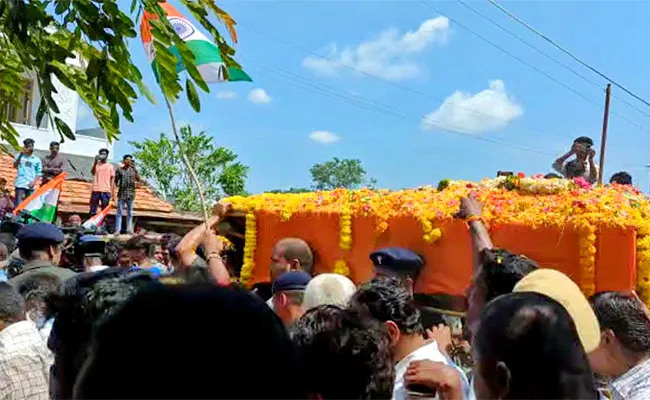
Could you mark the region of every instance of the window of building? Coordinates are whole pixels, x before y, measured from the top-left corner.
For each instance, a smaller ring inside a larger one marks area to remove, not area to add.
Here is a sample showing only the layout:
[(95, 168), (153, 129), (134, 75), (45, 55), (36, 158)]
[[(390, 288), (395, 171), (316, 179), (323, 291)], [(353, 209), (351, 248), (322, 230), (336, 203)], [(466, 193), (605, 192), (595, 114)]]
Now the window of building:
[[(10, 122), (31, 126), (36, 126), (36, 119), (33, 114), (35, 89), (35, 81), (32, 79), (26, 79), (23, 86), (23, 92), (20, 101), (20, 105), (18, 106), (14, 104), (7, 104), (5, 111)], [(41, 124), (41, 128), (47, 128), (47, 117), (44, 117)]]

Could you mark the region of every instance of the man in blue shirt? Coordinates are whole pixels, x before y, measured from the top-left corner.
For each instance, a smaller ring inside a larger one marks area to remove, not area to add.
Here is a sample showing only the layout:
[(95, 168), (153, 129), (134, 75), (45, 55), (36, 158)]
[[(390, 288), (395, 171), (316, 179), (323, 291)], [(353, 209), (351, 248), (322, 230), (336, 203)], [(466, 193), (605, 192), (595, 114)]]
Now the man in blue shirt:
[(15, 204), (18, 205), (26, 198), (30, 196), (34, 191), (34, 189), (42, 173), (42, 166), (41, 159), (34, 154), (34, 140), (29, 138), (23, 141), (24, 146), (21, 152), (15, 157), (14, 166), (17, 170), (17, 175), (14, 183), (15, 189), (15, 196), (16, 200)]

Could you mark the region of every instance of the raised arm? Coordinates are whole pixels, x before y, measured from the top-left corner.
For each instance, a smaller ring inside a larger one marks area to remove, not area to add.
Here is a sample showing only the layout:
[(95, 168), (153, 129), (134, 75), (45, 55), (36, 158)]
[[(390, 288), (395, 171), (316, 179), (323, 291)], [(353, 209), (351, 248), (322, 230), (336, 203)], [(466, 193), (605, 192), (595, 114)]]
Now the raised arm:
[(482, 220), (482, 206), (476, 197), (472, 193), (468, 197), (461, 199), (460, 209), (457, 215), (457, 217), (465, 220), (469, 228), (473, 252), (473, 269), (475, 273), (480, 266), (480, 253), (486, 249), (492, 249), (493, 247), (489, 233)]
[(557, 159), (555, 161), (552, 165), (552, 168), (556, 171), (565, 176), (565, 171), (564, 164), (568, 158), (570, 158), (575, 152), (575, 150), (573, 146), (572, 147), (568, 152)]
[(599, 172), (594, 160), (595, 156), (595, 150), (593, 149), (589, 149), (588, 161), (589, 163), (589, 177), (588, 179), (591, 184), (596, 183), (598, 179), (598, 174)]
[(207, 232), (212, 232), (220, 221), (223, 219), (230, 209), (230, 205), (218, 203), (213, 212), (214, 215), (208, 219), (207, 227), (205, 223), (203, 223), (193, 229), (184, 236), (177, 246), (176, 249), (180, 262), (183, 267), (187, 267), (192, 264), (197, 257), (196, 250), (200, 244), (202, 244)]
[(22, 160), (23, 155), (22, 150), (15, 158), (13, 165), (13, 166), (16, 170), (20, 164), (21, 158)]

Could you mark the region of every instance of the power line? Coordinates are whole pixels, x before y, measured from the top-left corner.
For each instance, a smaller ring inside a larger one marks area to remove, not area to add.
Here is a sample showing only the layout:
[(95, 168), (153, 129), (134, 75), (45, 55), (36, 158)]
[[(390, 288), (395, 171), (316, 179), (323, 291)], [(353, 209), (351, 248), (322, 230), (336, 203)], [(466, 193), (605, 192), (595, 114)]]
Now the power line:
[[(360, 74), (385, 83), (413, 94), (438, 102), (439, 99), (422, 91), (408, 87), (378, 76), (371, 74), (352, 65), (347, 64), (330, 57), (323, 56), (313, 51), (308, 50), (284, 39), (263, 31), (251, 25), (245, 25), (248, 30), (255, 32), (266, 39), (273, 40), (297, 49), (305, 54), (313, 56), (332, 63), (336, 65), (350, 69)], [(567, 139), (567, 135), (563, 135), (551, 132), (547, 132), (531, 126), (525, 128), (530, 131), (537, 132), (545, 136), (551, 135)], [(471, 112), (475, 114), (493, 118), (493, 115), (489, 114), (470, 108), (459, 105), (454, 102), (454, 106), (460, 109)], [(241, 22), (237, 21), (239, 25), (242, 26)], [(449, 103), (445, 101), (441, 105)]]
[[(462, 0), (455, 0), (473, 12), (508, 34), (512, 37), (523, 43), (570, 72), (579, 77), (586, 82), (602, 90), (600, 83), (597, 83), (556, 58), (550, 55), (506, 28), (499, 23), (490, 18)], [(633, 104), (612, 93), (612, 97), (618, 100), (642, 114), (650, 118), (650, 113), (646, 112)]]
[[(353, 105), (384, 115), (390, 115), (411, 121), (414, 120), (420, 122), (424, 121), (430, 124), (437, 129), (469, 138), (519, 150), (544, 155), (556, 155), (553, 153), (547, 152), (532, 148), (498, 140), (483, 136), (479, 136), (464, 132), (460, 127), (443, 124), (439, 121), (429, 117), (420, 117), (395, 107), (366, 98), (362, 96), (343, 93), (338, 89), (326, 84), (315, 83), (299, 75), (277, 67), (269, 66), (253, 61), (252, 63), (268, 71), (277, 75), (303, 89), (311, 91), (336, 100), (341, 100)], [(248, 59), (247, 64), (253, 60)]]
[[(527, 66), (548, 79), (570, 91), (590, 103), (600, 108), (602, 107), (600, 102), (581, 93), (570, 86), (558, 80), (534, 65), (526, 61), (504, 48), (471, 29), (438, 9), (424, 0), (419, 0), (420, 3), (438, 13), (447, 17), (451, 21), (460, 27), (476, 37), (496, 48), (505, 54)], [(650, 133), (650, 130), (647, 129), (625, 117), (613, 111), (610, 111), (611, 114), (647, 133)]]
[(487, 0), (492, 4), (507, 15), (529, 30), (541, 37), (552, 45), (572, 58), (579, 63), (613, 84), (631, 96), (648, 106), (650, 106), (650, 102), (649, 102), (632, 92), (621, 84), (617, 82), (612, 78), (601, 72), (597, 69), (584, 61), (539, 31), (534, 28), (511, 12), (506, 9), (494, 0)]

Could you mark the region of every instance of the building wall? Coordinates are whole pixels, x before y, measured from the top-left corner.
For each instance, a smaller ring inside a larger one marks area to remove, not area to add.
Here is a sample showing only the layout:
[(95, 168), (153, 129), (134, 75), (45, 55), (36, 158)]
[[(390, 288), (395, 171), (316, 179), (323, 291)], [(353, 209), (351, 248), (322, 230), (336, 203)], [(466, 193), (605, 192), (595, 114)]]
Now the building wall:
[[(29, 137), (35, 140), (35, 148), (39, 150), (48, 150), (50, 141), (64, 141), (61, 145), (61, 152), (75, 155), (92, 157), (102, 148), (108, 148), (112, 155), (113, 146), (104, 138), (75, 134), (77, 140), (62, 139), (51, 122), (46, 120), (48, 116), (44, 117), (40, 128), (36, 128), (36, 116), (40, 100), (40, 92), (34, 74), (30, 74), (27, 78), (32, 79), (34, 87), (31, 102), (31, 120), (26, 124), (13, 124), (19, 135), (19, 143)], [(59, 108), (59, 113), (55, 116), (67, 123), (72, 131), (76, 133), (79, 104), (79, 97), (75, 91), (66, 87), (53, 76), (53, 83), (58, 93), (52, 94)], [(78, 65), (77, 60), (68, 60), (71, 64)]]

